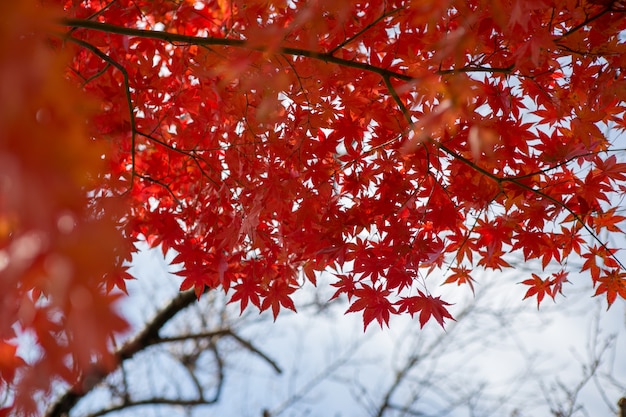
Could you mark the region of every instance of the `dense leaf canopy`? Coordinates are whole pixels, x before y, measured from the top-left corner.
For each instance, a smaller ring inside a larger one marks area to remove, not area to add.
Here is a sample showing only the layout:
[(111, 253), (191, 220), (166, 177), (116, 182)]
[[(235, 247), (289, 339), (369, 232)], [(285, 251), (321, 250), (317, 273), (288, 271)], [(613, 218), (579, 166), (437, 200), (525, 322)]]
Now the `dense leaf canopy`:
[[(362, 311), (365, 327), (374, 321), (385, 325), (393, 314), (417, 315), (422, 326), (432, 319), (442, 325), (452, 317), (437, 288), (442, 281), (473, 289), (475, 269), (508, 269), (517, 259), (534, 260), (546, 271), (520, 278), (538, 303), (565, 291), (569, 256), (583, 257), (582, 271), (588, 275), (598, 295), (605, 294), (608, 304), (626, 296), (626, 272), (612, 241), (623, 234), (620, 207), (626, 188), (623, 136), (626, 105), (625, 3), (613, 0), (478, 0), (298, 1), (50, 0), (45, 15), (38, 5), (0, 7), (4, 23), (25, 20), (28, 24), (2, 26), (1, 73), (3, 83), (19, 63), (23, 84), (0, 87), (3, 102), (37, 77), (42, 96), (24, 96), (23, 121), (2, 109), (0, 124), (1, 158), (19, 161), (22, 168), (1, 162), (0, 174), (15, 182), (0, 182), (0, 268), (11, 272), (11, 285), (1, 283), (3, 310), (0, 332), (9, 341), (13, 324), (36, 329), (37, 343), (48, 344), (42, 322), (65, 327), (69, 340), (87, 324), (66, 328), (74, 312), (90, 305), (79, 300), (85, 294), (99, 306), (92, 314), (106, 322), (95, 345), (62, 354), (80, 355), (99, 350), (106, 336), (124, 328), (111, 310), (111, 296), (100, 295), (92, 282), (125, 290), (126, 266), (139, 239), (175, 252), (183, 289), (194, 289), (199, 297), (207, 288), (229, 291), (242, 310), (252, 305), (277, 315), (282, 308), (295, 310), (292, 294), (323, 271), (331, 274), (336, 297), (346, 295), (352, 311)], [(18, 360), (12, 343), (0, 342), (0, 378), (11, 381)], [(34, 315), (51, 308), (67, 317), (38, 321), (4, 300), (29, 300)], [(85, 92), (90, 101), (53, 80), (62, 73)], [(33, 238), (40, 243), (31, 253), (23, 249)], [(28, 191), (16, 197), (12, 186)]]

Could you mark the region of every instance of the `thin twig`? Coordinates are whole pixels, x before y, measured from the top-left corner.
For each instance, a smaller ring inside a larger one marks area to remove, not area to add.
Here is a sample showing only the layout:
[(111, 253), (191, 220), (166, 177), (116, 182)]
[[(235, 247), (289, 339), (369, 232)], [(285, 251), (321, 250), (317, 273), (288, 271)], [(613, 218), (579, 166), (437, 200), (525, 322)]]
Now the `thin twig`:
[(129, 191), (133, 187), (135, 172), (135, 164), (136, 156), (135, 151), (136, 135), (137, 133), (135, 120), (134, 107), (131, 96), (129, 76), (127, 71), (124, 66), (110, 57), (95, 46), (85, 41), (71, 36), (67, 36), (66, 39), (90, 51), (107, 63), (119, 70), (123, 77), (124, 83), (124, 90), (129, 110), (129, 119), (131, 126), (131, 163), (132, 167)]

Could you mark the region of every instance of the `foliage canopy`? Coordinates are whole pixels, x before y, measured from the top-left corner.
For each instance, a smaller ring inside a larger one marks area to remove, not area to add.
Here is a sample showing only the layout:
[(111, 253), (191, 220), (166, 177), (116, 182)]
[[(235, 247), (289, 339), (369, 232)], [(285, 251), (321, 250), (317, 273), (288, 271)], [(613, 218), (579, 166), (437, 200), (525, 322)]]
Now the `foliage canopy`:
[(10, 382), (23, 362), (15, 353), (14, 324), (31, 331), (46, 354), (38, 362), (47, 371), (20, 383), (43, 389), (52, 375), (72, 381), (96, 355), (105, 355), (107, 338), (126, 327), (111, 305), (115, 297), (98, 290), (125, 289), (126, 269), (139, 239), (175, 252), (183, 290), (194, 289), (198, 298), (208, 287), (229, 291), (242, 310), (251, 304), (262, 310), (296, 309), (291, 295), (324, 270), (334, 276), (335, 297), (345, 294), (351, 303), (348, 311), (362, 311), (365, 328), (373, 321), (386, 325), (392, 314), (418, 315), (421, 327), (433, 318), (441, 325), (452, 316), (428, 276), (442, 271), (446, 282), (473, 290), (475, 268), (498, 270), (512, 266), (514, 255), (553, 269), (521, 280), (537, 303), (563, 292), (570, 268), (567, 257), (579, 255), (596, 291), (611, 303), (626, 296), (626, 272), (611, 237), (623, 235), (620, 205), (626, 190), (626, 170), (620, 136), (626, 126), (626, 44), (623, 40), (626, 6), (621, 0), (299, 1), (47, 0), (46, 10), (35, 0), (1, 6), (0, 99), (15, 104), (0, 111), (0, 266), (1, 272), (0, 379)]

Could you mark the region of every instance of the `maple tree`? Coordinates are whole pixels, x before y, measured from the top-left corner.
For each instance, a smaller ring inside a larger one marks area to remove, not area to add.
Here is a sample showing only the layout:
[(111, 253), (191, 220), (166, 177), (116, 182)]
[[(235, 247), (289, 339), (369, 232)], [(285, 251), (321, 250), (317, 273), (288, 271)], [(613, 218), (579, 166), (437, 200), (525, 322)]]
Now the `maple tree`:
[[(16, 353), (14, 324), (33, 331), (49, 374), (71, 381), (91, 363), (92, 355), (105, 355), (109, 337), (126, 327), (113, 308), (113, 288), (125, 291), (126, 270), (138, 239), (176, 254), (173, 263), (181, 266), (182, 290), (193, 289), (198, 297), (208, 289), (221, 288), (245, 309), (250, 303), (261, 310), (297, 309), (291, 297), (307, 280), (315, 284), (322, 271), (335, 276), (336, 295), (347, 294), (350, 311), (362, 311), (365, 327), (375, 319), (382, 327), (393, 314), (418, 314), (421, 327), (432, 318), (443, 326), (451, 303), (433, 292), (440, 282), (432, 272), (442, 271), (446, 282), (473, 287), (472, 270), (509, 268), (516, 253), (545, 267), (561, 265), (549, 279), (536, 274), (522, 281), (538, 302), (563, 292), (570, 256), (581, 256), (597, 295), (605, 295), (609, 306), (619, 297), (626, 298), (626, 271), (611, 237), (623, 235), (618, 205), (626, 189), (626, 166), (619, 140), (625, 126), (625, 3), (617, 0), (514, 0), (345, 2), (114, 0), (35, 0), (2, 8), (7, 25), (1, 52), (2, 80), (21, 80), (1, 85), (3, 101), (16, 104), (2, 112), (2, 144), (3, 174), (0, 238), (3, 301), (0, 379), (10, 383), (23, 361)], [(95, 322), (104, 324), (88, 343), (70, 343)]]

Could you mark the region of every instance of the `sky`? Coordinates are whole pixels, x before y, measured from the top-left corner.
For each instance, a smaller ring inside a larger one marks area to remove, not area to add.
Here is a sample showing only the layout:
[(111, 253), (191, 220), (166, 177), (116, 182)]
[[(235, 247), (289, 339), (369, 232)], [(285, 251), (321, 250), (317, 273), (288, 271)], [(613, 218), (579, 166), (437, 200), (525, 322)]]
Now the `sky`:
[[(299, 313), (283, 312), (274, 323), (270, 315), (250, 311), (239, 318), (239, 305), (232, 305), (226, 309), (232, 327), (279, 365), (283, 372), (279, 374), (263, 359), (229, 339), (218, 342), (225, 359), (225, 380), (219, 402), (190, 414), (196, 416), (261, 416), (264, 409), (274, 416), (374, 416), (397, 376), (412, 360), (413, 365), (391, 399), (395, 404), (404, 405), (417, 398), (413, 410), (429, 416), (549, 416), (550, 403), (565, 398), (565, 390), (573, 391), (584, 378), (584, 372), (608, 339), (613, 343), (602, 355), (597, 378), (589, 380), (581, 389), (577, 400), (586, 408), (575, 416), (609, 416), (621, 394), (604, 375), (611, 373), (615, 383), (626, 386), (626, 303), (619, 298), (607, 312), (603, 297), (591, 298), (586, 277), (573, 277), (565, 290), (566, 296), (544, 302), (538, 311), (534, 298), (522, 301), (525, 289), (516, 283), (527, 277), (528, 273), (521, 269), (505, 272), (485, 273), (477, 277), (477, 295), (456, 286), (441, 287), (448, 298), (458, 300), (451, 310), (458, 322), (448, 322), (444, 331), (434, 320), (421, 329), (416, 318), (393, 317), (388, 328), (372, 324), (364, 333), (360, 314), (343, 314), (347, 308), (345, 301), (334, 302), (320, 314), (307, 305), (315, 296), (324, 301), (333, 293), (323, 276), (317, 288), (309, 287), (295, 300)], [(129, 283), (129, 294), (121, 307), (136, 329), (177, 293), (181, 278), (170, 273), (175, 270), (159, 251), (142, 248), (134, 262), (133, 273), (139, 279)], [(133, 390), (140, 396), (150, 389), (166, 396), (191, 395), (195, 392), (169, 351), (158, 350), (140, 357), (127, 369)], [(215, 316), (226, 300), (217, 292), (212, 307), (203, 308), (202, 303), (166, 328), (164, 334), (177, 334), (191, 328), (218, 326)], [(78, 416), (110, 400), (103, 390), (85, 398), (73, 415)], [(158, 409), (142, 408), (142, 415), (184, 416), (188, 410), (169, 407)], [(212, 363), (208, 357), (204, 376), (210, 379)], [(137, 408), (128, 412), (108, 415), (137, 415)]]

